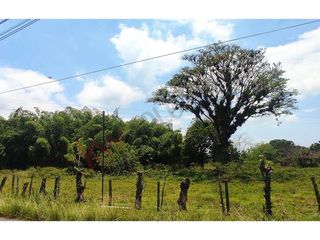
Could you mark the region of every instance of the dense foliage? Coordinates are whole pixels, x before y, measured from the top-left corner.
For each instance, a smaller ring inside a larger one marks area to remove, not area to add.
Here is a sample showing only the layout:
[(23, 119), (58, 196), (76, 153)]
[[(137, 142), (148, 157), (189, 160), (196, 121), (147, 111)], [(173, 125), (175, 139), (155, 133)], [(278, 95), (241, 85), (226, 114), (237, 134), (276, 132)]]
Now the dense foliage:
[(317, 143), (312, 144), (309, 148), (297, 145), (295, 145), (293, 141), (289, 141), (284, 139), (276, 139), (271, 141), (268, 143), (258, 144), (250, 149), (246, 152), (245, 157), (246, 161), (252, 162), (256, 162), (257, 159), (262, 155), (268, 160), (281, 165), (282, 166), (292, 166), (309, 167), (313, 167), (320, 166), (320, 150), (315, 147)]
[[(0, 118), (0, 168), (23, 169), (30, 167), (42, 167), (46, 166), (61, 167), (71, 167), (75, 166), (86, 167), (92, 166), (96, 170), (104, 169), (106, 173), (119, 174), (124, 174), (135, 171), (143, 167), (162, 167), (166, 165), (172, 167), (204, 166), (206, 163), (219, 162), (219, 142), (215, 128), (207, 121), (194, 120), (187, 130), (186, 135), (183, 137), (180, 131), (172, 130), (169, 124), (152, 122), (137, 117), (125, 122), (119, 118), (111, 115), (105, 117), (105, 157), (103, 162), (102, 154), (103, 150), (102, 113), (94, 109), (84, 108), (80, 110), (68, 107), (64, 111), (49, 112), (37, 110), (33, 112), (19, 108), (10, 115), (8, 119)], [(282, 166), (316, 167), (320, 165), (320, 156), (319, 143), (312, 144), (309, 148), (296, 145), (291, 141), (276, 138), (268, 143), (259, 144), (248, 149), (240, 154), (233, 145), (228, 146), (228, 154), (232, 157), (232, 161), (240, 164), (244, 161), (257, 164), (262, 154), (267, 160)]]
[(284, 78), (282, 69), (280, 64), (271, 64), (266, 60), (264, 49), (246, 49), (236, 45), (220, 44), (215, 44), (200, 50), (197, 53), (184, 56), (184, 60), (188, 61), (188, 66), (181, 69), (173, 78), (169, 80), (165, 86), (158, 89), (148, 101), (160, 104), (170, 104), (176, 108), (191, 112), (201, 121), (209, 121), (215, 129), (219, 145), (219, 149), (217, 157), (222, 161), (227, 162), (233, 160), (229, 153), (230, 138), (249, 118), (269, 115), (273, 115), (277, 117), (283, 114), (291, 114), (291, 110), (295, 108), (296, 101), (295, 96), (298, 92), (287, 88), (287, 83), (288, 79)]
[[(37, 108), (35, 112), (24, 110), (20, 108), (15, 111), (6, 119), (0, 117), (0, 167), (5, 168), (25, 168), (35, 166), (49, 166), (64, 167), (76, 165), (87, 166), (86, 155), (92, 163), (95, 168), (101, 169), (101, 157), (102, 149), (98, 147), (103, 145), (102, 130), (102, 114), (98, 110), (86, 108), (79, 110), (68, 106), (65, 110), (61, 111), (51, 112), (41, 111)], [(118, 173), (135, 170), (139, 164), (145, 165), (160, 164), (180, 164), (182, 157), (182, 134), (178, 131), (173, 131), (169, 126), (160, 123), (150, 122), (139, 118), (135, 118), (127, 122), (122, 121), (120, 118), (113, 116), (105, 116), (105, 132), (106, 140), (105, 163), (104, 168), (109, 172), (114, 172)]]

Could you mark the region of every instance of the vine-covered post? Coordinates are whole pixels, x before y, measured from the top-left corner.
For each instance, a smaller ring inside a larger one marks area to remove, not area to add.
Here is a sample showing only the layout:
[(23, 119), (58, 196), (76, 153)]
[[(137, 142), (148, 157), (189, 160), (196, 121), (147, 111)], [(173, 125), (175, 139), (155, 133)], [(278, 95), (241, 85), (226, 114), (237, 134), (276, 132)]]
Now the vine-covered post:
[(83, 194), (86, 186), (82, 184), (82, 178), (83, 174), (80, 170), (76, 169), (76, 191), (77, 193), (76, 202), (80, 203), (81, 202), (85, 199), (84, 198)]
[(135, 208), (137, 209), (141, 209), (142, 194), (143, 192), (144, 186), (143, 177), (141, 172), (137, 172), (137, 178), (136, 189), (135, 204)]
[(188, 190), (190, 185), (190, 181), (189, 178), (185, 178), (180, 184), (180, 194), (178, 199), (177, 202), (179, 206), (179, 210), (187, 210), (186, 204), (187, 202), (187, 198)]
[(266, 215), (272, 216), (272, 210), (271, 191), (271, 174), (273, 170), (273, 168), (269, 165), (265, 163), (267, 162), (263, 159), (261, 160), (260, 161), (260, 171), (263, 177), (264, 185), (264, 191), (265, 205), (263, 205), (263, 209)]

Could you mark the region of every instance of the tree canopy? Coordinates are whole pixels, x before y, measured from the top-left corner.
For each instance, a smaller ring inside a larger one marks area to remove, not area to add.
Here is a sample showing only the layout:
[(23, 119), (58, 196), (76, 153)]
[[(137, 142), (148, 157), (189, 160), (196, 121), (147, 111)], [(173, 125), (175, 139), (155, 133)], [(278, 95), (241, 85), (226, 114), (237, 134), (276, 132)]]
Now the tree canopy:
[(263, 49), (259, 49), (255, 50), (242, 48), (236, 45), (218, 44), (214, 44), (193, 54), (186, 55), (182, 58), (188, 62), (188, 66), (183, 68), (169, 80), (165, 86), (158, 89), (148, 101), (161, 104), (171, 104), (177, 109), (181, 109), (192, 113), (201, 121), (209, 120), (216, 130), (220, 146), (221, 161), (226, 161), (230, 160), (227, 150), (230, 144), (230, 137), (236, 132), (237, 128), (243, 125), (249, 118), (270, 115), (278, 117), (283, 114), (291, 114), (291, 110), (295, 109), (296, 101), (294, 97), (298, 92), (287, 88), (287, 80), (283, 75), (283, 71), (280, 64), (272, 64), (268, 63)]

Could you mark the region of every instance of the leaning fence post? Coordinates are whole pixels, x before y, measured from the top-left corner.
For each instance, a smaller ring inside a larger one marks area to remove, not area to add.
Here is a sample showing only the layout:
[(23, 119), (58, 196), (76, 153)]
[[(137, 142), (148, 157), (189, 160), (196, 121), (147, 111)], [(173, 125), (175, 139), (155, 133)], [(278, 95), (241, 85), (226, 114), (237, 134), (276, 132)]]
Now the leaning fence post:
[(20, 176), (17, 176), (16, 181), (16, 193), (18, 196), (19, 190), (19, 188)]
[(218, 179), (218, 185), (219, 189), (220, 201), (222, 212), (224, 215), (225, 213), (225, 209), (223, 195), (221, 183), (220, 174), (219, 172)]
[(33, 179), (34, 176), (32, 175), (30, 179), (29, 191), (29, 195), (31, 195), (32, 191)]
[(2, 193), (4, 186), (7, 180), (7, 177), (3, 177), (0, 185), (0, 193)]
[(11, 190), (11, 194), (14, 194), (15, 178), (15, 175), (13, 175), (12, 178)]
[(55, 177), (54, 190), (54, 197), (56, 200), (59, 195), (60, 189), (60, 177), (58, 176)]
[(46, 195), (46, 178), (42, 178), (42, 180), (39, 193), (45, 195)]
[(25, 196), (26, 191), (28, 187), (29, 183), (27, 182), (28, 183), (24, 183), (23, 186), (21, 195), (24, 196)]
[(225, 180), (224, 182), (225, 186), (225, 190), (226, 204), (226, 208), (227, 214), (229, 213), (230, 209), (229, 193), (228, 182), (228, 180)]
[(179, 210), (187, 210), (186, 204), (187, 202), (187, 198), (188, 190), (190, 185), (190, 181), (189, 178), (185, 178), (180, 184), (180, 194), (178, 199), (177, 202), (179, 206)]
[(312, 176), (311, 179), (313, 186), (317, 202), (318, 206), (318, 211), (320, 214), (320, 196), (317, 184), (314, 176)]
[(160, 211), (160, 181), (158, 181), (157, 184), (157, 211)]
[(137, 175), (136, 191), (135, 202), (135, 208), (137, 209), (141, 209), (142, 194), (143, 192), (144, 186), (143, 177), (141, 172), (138, 172)]
[(113, 180), (109, 179), (109, 206), (112, 206), (112, 181)]

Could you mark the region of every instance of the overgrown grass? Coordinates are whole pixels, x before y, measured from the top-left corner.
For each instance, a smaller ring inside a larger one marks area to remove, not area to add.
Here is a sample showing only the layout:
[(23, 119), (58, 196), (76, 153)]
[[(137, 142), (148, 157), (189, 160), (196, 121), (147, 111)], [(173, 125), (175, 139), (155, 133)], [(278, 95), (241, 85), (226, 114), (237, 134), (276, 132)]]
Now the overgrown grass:
[[(316, 201), (310, 179), (313, 174), (319, 182), (320, 178), (320, 168), (285, 168), (275, 167), (272, 184), (273, 216), (267, 219), (263, 213), (262, 207), (264, 203), (263, 192), (263, 184), (258, 170), (245, 165), (240, 167), (229, 166), (224, 175), (232, 180), (229, 185), (231, 210), (229, 216), (224, 216), (221, 212), (219, 199), (218, 186), (212, 169), (202, 169), (194, 168), (172, 173), (164, 170), (160, 172), (149, 170), (144, 173), (145, 188), (142, 200), (142, 210), (134, 210), (134, 204), (136, 176), (106, 176), (105, 195), (105, 205), (107, 205), (108, 185), (108, 179), (113, 179), (113, 205), (121, 208), (110, 208), (106, 206), (101, 207), (101, 182), (100, 175), (91, 171), (85, 171), (87, 186), (84, 194), (85, 202), (78, 204), (74, 201), (76, 196), (75, 177), (71, 175), (64, 169), (47, 168), (31, 169), (20, 171), (0, 170), (0, 177), (7, 175), (8, 179), (0, 198), (0, 216), (29, 220), (133, 220), (232, 220), (320, 220), (317, 210)], [(176, 201), (180, 192), (179, 184), (182, 177), (191, 177), (191, 183), (187, 202), (188, 212), (179, 212)], [(161, 212), (156, 212), (156, 197), (157, 181), (161, 180), (163, 184), (163, 176), (168, 173), (163, 208)], [(24, 182), (28, 182), (32, 174), (35, 175), (32, 195), (21, 196), (21, 188)], [(11, 178), (13, 173), (20, 176), (20, 194), (11, 194)], [(57, 175), (61, 176), (61, 191), (58, 200), (53, 199), (53, 193), (54, 178)], [(47, 188), (48, 194), (44, 196), (39, 196), (41, 177), (47, 177)]]

